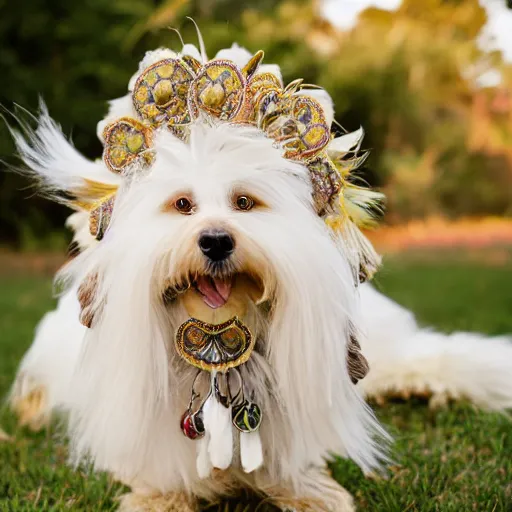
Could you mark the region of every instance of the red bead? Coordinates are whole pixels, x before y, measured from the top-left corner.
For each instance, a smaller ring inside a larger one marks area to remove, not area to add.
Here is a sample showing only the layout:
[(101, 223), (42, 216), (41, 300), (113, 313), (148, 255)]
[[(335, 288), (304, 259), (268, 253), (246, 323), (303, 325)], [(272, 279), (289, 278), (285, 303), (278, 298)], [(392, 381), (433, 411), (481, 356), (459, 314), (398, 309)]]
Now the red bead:
[(201, 434), (196, 429), (193, 422), (192, 417), (187, 410), (184, 414), (181, 419), (180, 426), (182, 431), (187, 438), (194, 440), (198, 438)]

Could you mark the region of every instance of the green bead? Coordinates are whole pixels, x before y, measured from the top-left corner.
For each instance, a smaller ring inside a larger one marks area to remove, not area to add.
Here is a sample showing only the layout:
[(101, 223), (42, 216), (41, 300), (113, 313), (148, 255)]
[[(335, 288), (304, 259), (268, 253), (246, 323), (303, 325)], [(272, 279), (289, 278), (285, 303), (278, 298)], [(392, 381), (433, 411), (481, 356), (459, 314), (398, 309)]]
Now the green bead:
[(247, 433), (253, 432), (258, 430), (261, 424), (262, 418), (261, 408), (256, 404), (252, 402), (244, 401), (242, 404), (233, 408), (232, 423), (240, 432)]

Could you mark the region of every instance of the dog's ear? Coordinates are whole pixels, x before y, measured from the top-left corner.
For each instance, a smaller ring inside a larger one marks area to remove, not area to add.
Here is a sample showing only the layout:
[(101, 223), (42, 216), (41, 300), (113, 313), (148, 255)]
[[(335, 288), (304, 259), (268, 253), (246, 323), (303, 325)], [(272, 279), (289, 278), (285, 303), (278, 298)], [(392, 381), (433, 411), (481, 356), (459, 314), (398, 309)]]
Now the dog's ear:
[(59, 125), (52, 120), (43, 102), (40, 107), (40, 116), (36, 119), (37, 125), (34, 130), (31, 120), (27, 121), (27, 116), (14, 116), (20, 129), (9, 127), (19, 155), (23, 164), (18, 171), (36, 179), (41, 192), (52, 199), (70, 206), (77, 210), (89, 210), (102, 198), (116, 191), (121, 181), (122, 177), (109, 171), (101, 160), (91, 161), (79, 153), (63, 133)]

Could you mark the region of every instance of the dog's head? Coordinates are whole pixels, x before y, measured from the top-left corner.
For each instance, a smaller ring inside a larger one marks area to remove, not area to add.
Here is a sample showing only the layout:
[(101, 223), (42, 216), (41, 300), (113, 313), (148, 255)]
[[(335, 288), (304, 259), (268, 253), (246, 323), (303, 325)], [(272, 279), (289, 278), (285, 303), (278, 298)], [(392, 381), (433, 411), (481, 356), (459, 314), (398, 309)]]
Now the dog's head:
[[(190, 129), (190, 139), (187, 144), (165, 131), (160, 131), (155, 140), (155, 162), (150, 173), (141, 172), (126, 181), (116, 195), (113, 215), (101, 242), (91, 245), (73, 266), (87, 269), (87, 275), (95, 275), (96, 293), (102, 289), (101, 282), (108, 282), (119, 274), (136, 296), (144, 290), (153, 303), (162, 303), (169, 311), (182, 311), (182, 306), (198, 309), (198, 315), (213, 316), (217, 324), (247, 307), (238, 304), (244, 300), (266, 312), (272, 310), (278, 296), (307, 294), (309, 276), (319, 279), (329, 251), (337, 251), (335, 242), (324, 223), (315, 212), (311, 197), (311, 186), (307, 169), (282, 157), (282, 151), (255, 128), (242, 128), (219, 123), (208, 125), (198, 123)], [(96, 300), (101, 307), (97, 317), (108, 312), (107, 290), (104, 297)], [(133, 287), (133, 281), (139, 273), (142, 279)]]

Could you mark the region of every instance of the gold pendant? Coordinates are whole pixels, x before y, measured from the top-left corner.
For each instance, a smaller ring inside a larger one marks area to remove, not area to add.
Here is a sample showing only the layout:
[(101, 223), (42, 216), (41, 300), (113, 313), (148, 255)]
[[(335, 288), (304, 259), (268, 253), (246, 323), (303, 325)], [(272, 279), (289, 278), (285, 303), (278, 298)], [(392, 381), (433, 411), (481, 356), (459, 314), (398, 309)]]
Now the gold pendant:
[(176, 334), (175, 342), (178, 354), (190, 364), (203, 370), (210, 371), (224, 372), (230, 368), (234, 368), (246, 362), (249, 358), (254, 348), (255, 340), (248, 328), (235, 316), (229, 321), (219, 324), (210, 324), (197, 319), (191, 318), (181, 325)]

